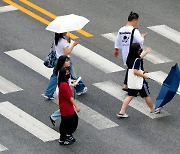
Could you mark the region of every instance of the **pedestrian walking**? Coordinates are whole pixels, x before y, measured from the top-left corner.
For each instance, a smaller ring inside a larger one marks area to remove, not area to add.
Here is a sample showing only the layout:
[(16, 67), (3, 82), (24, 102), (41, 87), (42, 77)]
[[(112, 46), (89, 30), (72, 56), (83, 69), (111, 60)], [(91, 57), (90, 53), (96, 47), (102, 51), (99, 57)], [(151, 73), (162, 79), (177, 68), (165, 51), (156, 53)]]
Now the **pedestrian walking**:
[[(69, 47), (70, 39), (66, 40), (65, 37), (67, 33), (68, 32), (63, 32), (65, 33), (55, 33), (55, 37), (54, 44), (55, 42), (56, 59), (54, 69), (52, 75), (51, 75), (49, 83), (47, 88), (44, 95), (43, 93), (42, 95), (43, 97), (49, 100), (55, 99), (54, 98), (54, 93), (56, 89), (57, 85), (57, 74), (55, 74), (55, 70), (58, 60), (58, 59), (61, 55), (65, 55), (69, 56), (73, 49), (78, 43), (79, 42), (75, 42), (70, 46)], [(76, 93), (79, 95), (86, 92), (87, 90), (87, 88), (82, 81), (80, 82), (83, 84), (78, 85), (80, 86), (76, 88)], [(75, 75), (73, 67), (71, 61), (70, 66), (71, 75), (72, 75), (74, 79), (75, 79), (79, 78)]]
[(75, 111), (80, 112), (80, 109), (74, 99), (72, 93), (72, 91), (69, 85), (68, 81), (70, 77), (70, 73), (68, 69), (64, 67), (62, 67), (59, 72), (58, 80), (59, 90), (59, 96), (58, 94), (59, 100), (59, 107), (61, 114), (61, 122), (59, 128), (60, 135), (59, 144), (62, 145), (70, 145), (74, 143), (76, 141), (72, 134), (77, 129), (78, 121), (78, 117)]
[[(59, 71), (62, 67), (64, 67), (68, 69), (70, 68), (70, 60), (68, 56), (64, 55), (63, 55), (59, 57), (55, 70), (55, 75), (57, 75), (58, 77)], [(60, 110), (59, 109), (57, 110), (52, 114), (51, 114), (50, 118), (51, 122), (53, 125), (54, 127), (55, 125), (55, 121), (59, 119), (61, 116)], [(71, 75), (70, 74), (70, 78), (68, 82), (70, 86), (74, 87), (79, 86), (75, 84), (75, 82), (76, 80), (71, 79)], [(58, 92), (59, 94), (59, 89)]]
[[(145, 99), (146, 103), (150, 109), (150, 112), (153, 113), (159, 113), (160, 111), (159, 109), (155, 110), (152, 100), (150, 96), (150, 94), (148, 84), (146, 80), (144, 79), (148, 79), (147, 71), (144, 71), (143, 63), (143, 59), (142, 58), (147, 54), (153, 50), (151, 48), (147, 48), (146, 51), (142, 52), (143, 51), (141, 47), (138, 43), (134, 43), (130, 46), (130, 50), (127, 58), (127, 62), (128, 69), (134, 69), (134, 74), (143, 78), (143, 82), (142, 89), (138, 90), (136, 89), (132, 89), (128, 88), (128, 95), (124, 100), (121, 108), (117, 116), (123, 118), (127, 118), (128, 116), (126, 113), (126, 109), (128, 105), (135, 96), (136, 98), (138, 93), (139, 93), (141, 97)], [(130, 81), (132, 79), (128, 77)], [(143, 71), (140, 71), (141, 70)]]
[[(129, 51), (130, 44), (135, 43), (139, 43), (141, 46), (144, 42), (144, 39), (147, 33), (141, 35), (139, 31), (136, 27), (139, 21), (139, 16), (138, 14), (134, 12), (130, 12), (130, 15), (128, 17), (128, 21), (126, 25), (120, 28), (115, 41), (114, 54), (115, 57), (118, 57), (119, 53), (120, 48), (121, 49), (123, 61), (124, 65), (126, 65), (126, 62)], [(128, 70), (127, 68), (124, 81), (124, 85), (122, 89), (125, 91), (127, 91), (128, 87), (127, 86), (127, 76)]]

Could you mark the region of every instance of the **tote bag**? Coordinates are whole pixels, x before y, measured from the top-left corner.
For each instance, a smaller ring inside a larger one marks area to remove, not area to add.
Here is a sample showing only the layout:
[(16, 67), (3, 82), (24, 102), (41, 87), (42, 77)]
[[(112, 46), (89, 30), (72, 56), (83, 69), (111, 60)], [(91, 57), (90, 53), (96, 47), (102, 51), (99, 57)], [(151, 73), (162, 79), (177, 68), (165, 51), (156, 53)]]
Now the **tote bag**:
[[(134, 74), (134, 67), (135, 63), (138, 58), (134, 61), (134, 63), (132, 69), (129, 69), (128, 72), (128, 80), (127, 84), (129, 89), (134, 89), (138, 90), (142, 89), (143, 83), (143, 79), (144, 81), (143, 77), (138, 76)], [(138, 71), (142, 71), (142, 72), (144, 71), (140, 70)]]

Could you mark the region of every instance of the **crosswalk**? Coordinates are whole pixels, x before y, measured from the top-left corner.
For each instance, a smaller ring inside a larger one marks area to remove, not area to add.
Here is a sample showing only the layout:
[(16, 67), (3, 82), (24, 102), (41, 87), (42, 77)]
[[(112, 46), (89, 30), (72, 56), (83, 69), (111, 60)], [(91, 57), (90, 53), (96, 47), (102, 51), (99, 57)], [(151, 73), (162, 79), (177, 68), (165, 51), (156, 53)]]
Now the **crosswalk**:
[[(59, 138), (59, 133), (53, 129), (42, 123), (42, 122), (28, 114), (8, 101), (3, 101), (5, 102), (0, 102), (0, 114), (42, 141), (44, 142), (56, 140)], [(120, 66), (99, 55), (95, 52), (79, 44), (74, 49), (73, 54), (86, 62), (94, 67), (94, 69), (97, 69), (105, 73), (111, 73), (115, 72), (124, 71), (124, 66)], [(49, 79), (53, 69), (46, 68), (43, 64), (43, 60), (32, 54), (24, 49), (18, 49), (10, 51), (3, 52), (14, 60), (24, 65), (46, 78)], [(79, 117), (86, 122), (91, 125), (96, 129), (100, 130), (107, 129), (120, 126), (119, 125), (91, 108), (85, 105), (81, 102), (77, 100), (82, 112), (79, 113)], [(126, 95), (121, 89), (122, 87), (112, 81), (103, 81), (101, 82), (93, 83), (93, 86), (104, 92), (108, 95), (117, 99), (117, 103), (122, 102)], [(135, 98), (130, 105), (133, 108), (139, 112), (152, 119), (160, 118), (171, 115), (171, 114), (164, 110), (162, 110), (162, 113), (157, 115), (153, 114), (150, 114), (149, 110), (146, 105), (144, 100), (140, 98)], [(165, 25), (160, 25), (158, 26), (152, 26), (148, 28), (161, 35), (168, 38), (176, 43), (180, 44), (179, 32), (176, 31), (169, 27)], [(5, 94), (24, 90), (22, 88), (1, 76), (0, 77), (0, 93)], [(173, 62), (173, 60), (164, 56), (156, 51), (154, 51), (145, 57), (147, 60), (155, 65), (157, 64), (164, 63)], [(161, 71), (151, 72), (149, 74), (153, 80), (162, 85), (162, 81), (166, 78), (167, 74)], [(117, 33), (109, 33), (105, 34), (101, 34), (104, 38), (109, 40), (114, 41)], [(0, 144), (0, 152), (2, 151), (9, 150), (5, 146)], [(177, 93), (180, 95), (180, 86)], [(17, 10), (11, 7), (5, 9), (12, 9)], [(4, 12), (1, 8), (0, 12)], [(147, 48), (144, 45), (143, 48)]]
[[(154, 50), (153, 51), (146, 55), (144, 58), (145, 59), (149, 61), (154, 64), (159, 64), (163, 63), (172, 62), (172, 60), (168, 58)], [(115, 42), (116, 36), (117, 36), (117, 32), (112, 32), (114, 33), (110, 33), (102, 34), (102, 36), (109, 40), (113, 42)], [(147, 47), (144, 45), (142, 45), (142, 48), (145, 50)]]
[(2, 152), (8, 150), (6, 147), (0, 144), (0, 152)]

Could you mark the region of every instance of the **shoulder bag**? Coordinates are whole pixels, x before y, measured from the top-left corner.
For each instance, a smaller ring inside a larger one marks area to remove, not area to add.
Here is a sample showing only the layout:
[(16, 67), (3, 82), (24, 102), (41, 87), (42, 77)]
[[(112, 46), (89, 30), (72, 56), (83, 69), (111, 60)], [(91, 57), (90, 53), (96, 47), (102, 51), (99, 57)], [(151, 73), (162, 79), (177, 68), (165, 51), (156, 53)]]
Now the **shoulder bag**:
[(54, 41), (53, 41), (50, 51), (44, 62), (44, 65), (49, 68), (53, 68), (56, 60), (56, 54)]
[[(143, 77), (138, 76), (134, 74), (134, 67), (135, 63), (138, 58), (136, 58), (136, 60), (134, 62), (132, 69), (129, 69), (128, 72), (128, 82), (127, 82), (129, 90), (130, 89), (135, 89), (139, 90), (142, 89), (143, 83), (143, 79), (144, 81)], [(141, 68), (141, 62), (140, 64), (140, 68)], [(141, 71), (143, 72), (141, 69), (138, 70)]]

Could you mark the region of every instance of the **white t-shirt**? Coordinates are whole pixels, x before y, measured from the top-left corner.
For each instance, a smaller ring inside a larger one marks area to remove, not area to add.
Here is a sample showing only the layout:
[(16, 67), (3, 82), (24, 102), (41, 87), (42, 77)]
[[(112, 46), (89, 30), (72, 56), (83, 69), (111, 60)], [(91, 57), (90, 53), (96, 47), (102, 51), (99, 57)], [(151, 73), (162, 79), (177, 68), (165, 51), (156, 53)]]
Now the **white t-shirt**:
[(69, 44), (66, 39), (61, 38), (58, 42), (57, 47), (55, 44), (56, 56), (57, 60), (61, 55), (64, 55), (64, 48), (68, 47), (69, 45)]
[[(121, 28), (120, 29), (117, 35), (115, 42), (115, 48), (120, 49), (122, 50), (122, 54), (123, 60), (124, 65), (126, 65), (127, 55), (128, 57), (130, 43), (131, 35), (132, 31), (134, 27), (132, 26), (125, 26)], [(133, 42), (134, 43), (139, 43), (141, 46), (144, 42), (144, 38), (141, 35), (138, 29), (135, 29), (134, 33)]]

